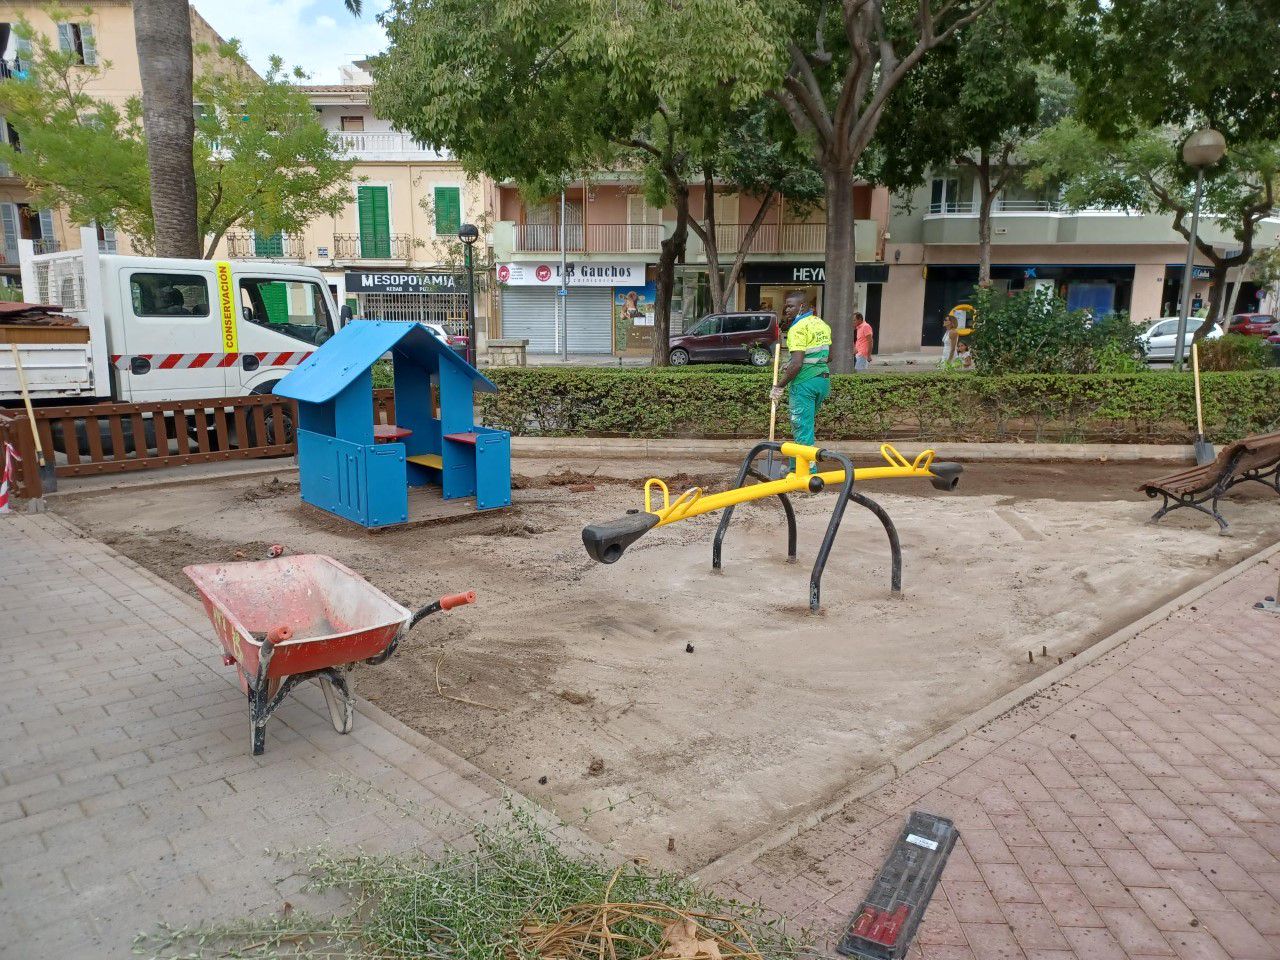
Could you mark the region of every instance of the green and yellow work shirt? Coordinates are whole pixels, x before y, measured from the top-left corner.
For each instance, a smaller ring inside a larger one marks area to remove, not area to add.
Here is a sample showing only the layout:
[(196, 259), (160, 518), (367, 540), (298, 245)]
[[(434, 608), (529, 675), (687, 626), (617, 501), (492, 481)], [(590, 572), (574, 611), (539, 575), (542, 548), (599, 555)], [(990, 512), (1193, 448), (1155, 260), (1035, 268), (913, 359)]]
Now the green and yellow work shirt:
[(795, 320), (787, 332), (786, 345), (788, 352), (804, 351), (803, 366), (790, 383), (791, 387), (820, 375), (829, 374), (828, 360), (832, 339), (831, 329), (823, 320), (811, 311)]

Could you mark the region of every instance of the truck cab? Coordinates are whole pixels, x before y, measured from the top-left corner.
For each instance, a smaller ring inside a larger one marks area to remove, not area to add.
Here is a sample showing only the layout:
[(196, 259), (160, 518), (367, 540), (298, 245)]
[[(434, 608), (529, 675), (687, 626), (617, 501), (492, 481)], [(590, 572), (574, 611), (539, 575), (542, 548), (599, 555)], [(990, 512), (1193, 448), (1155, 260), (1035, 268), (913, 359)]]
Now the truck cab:
[(337, 331), (341, 320), (324, 277), (316, 269), (257, 261), (195, 260), (99, 254), (95, 240), (84, 235), (82, 250), (43, 255), (22, 251), (24, 294), (29, 300), (58, 304), (90, 330), (86, 383), (73, 398), (65, 390), (57, 394), (63, 401), (73, 399), (140, 402), (270, 393), (276, 383)]

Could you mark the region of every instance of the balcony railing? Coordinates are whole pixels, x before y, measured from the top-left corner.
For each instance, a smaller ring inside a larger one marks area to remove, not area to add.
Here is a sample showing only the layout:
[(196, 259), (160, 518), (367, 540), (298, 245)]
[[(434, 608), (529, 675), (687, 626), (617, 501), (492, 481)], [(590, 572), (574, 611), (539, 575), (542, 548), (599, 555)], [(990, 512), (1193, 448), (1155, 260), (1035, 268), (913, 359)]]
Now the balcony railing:
[(58, 252), (60, 249), (59, 241), (55, 238), (40, 238), (33, 241), (34, 254), (45, 254)]
[(442, 155), (405, 133), (392, 132), (333, 131), (333, 136), (356, 158), (373, 159), (438, 158)]
[(995, 212), (1059, 212), (1062, 208), (1061, 201), (1046, 199), (1009, 199), (1001, 198), (996, 200), (995, 207)]
[[(793, 253), (822, 253), (825, 249), (827, 223), (819, 222), (805, 223), (765, 223), (760, 225), (751, 241), (749, 252), (766, 254)], [(750, 224), (716, 224), (716, 239), (718, 250), (721, 254), (738, 252), (746, 242)]]
[(343, 261), (366, 260), (384, 260), (407, 261), (411, 259), (413, 244), (409, 235), (397, 234), (374, 236), (366, 236), (347, 234), (336, 234), (334, 238), (334, 259)]
[(933, 202), (928, 205), (928, 214), (971, 214), (976, 212), (976, 205), (971, 201), (948, 201)]
[(232, 259), (303, 260), (305, 256), (305, 246), (301, 236), (294, 234), (282, 234), (259, 237), (249, 233), (233, 233), (227, 235), (228, 256)]
[[(515, 249), (522, 252), (559, 252), (561, 248), (561, 227), (557, 224), (515, 224)], [(589, 253), (586, 247), (584, 227), (580, 224), (565, 224), (564, 229), (564, 247), (566, 252)]]

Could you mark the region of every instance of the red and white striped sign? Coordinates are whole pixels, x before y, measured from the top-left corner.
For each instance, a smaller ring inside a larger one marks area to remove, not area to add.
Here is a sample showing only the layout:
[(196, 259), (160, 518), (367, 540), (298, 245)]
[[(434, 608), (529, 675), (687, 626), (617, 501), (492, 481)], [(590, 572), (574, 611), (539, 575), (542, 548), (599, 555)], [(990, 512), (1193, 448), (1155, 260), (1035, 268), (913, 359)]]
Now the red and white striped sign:
[(3, 472), (0, 476), (0, 514), (10, 512), (10, 490), (16, 478), (15, 463), (21, 461), (12, 444), (5, 442), (4, 447), (4, 465)]
[(312, 355), (313, 351), (286, 351), (288, 352), (228, 353), (152, 354), (110, 355), (111, 366), (121, 370), (129, 370), (135, 357), (149, 360), (152, 369), (169, 370), (224, 368), (234, 366), (247, 356), (256, 357), (262, 366), (292, 366), (300, 363)]

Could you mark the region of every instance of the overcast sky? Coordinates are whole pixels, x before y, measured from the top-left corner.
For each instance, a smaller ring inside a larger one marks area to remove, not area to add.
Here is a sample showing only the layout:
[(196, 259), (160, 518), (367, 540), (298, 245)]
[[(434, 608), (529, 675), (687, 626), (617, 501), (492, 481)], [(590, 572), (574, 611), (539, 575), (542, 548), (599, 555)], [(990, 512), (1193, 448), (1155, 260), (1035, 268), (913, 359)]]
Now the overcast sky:
[(312, 75), (311, 83), (335, 83), (339, 81), (338, 66), (383, 51), (386, 39), (374, 17), (387, 6), (386, 0), (364, 0), (362, 17), (356, 19), (347, 12), (341, 0), (193, 0), (195, 8), (226, 39), (239, 39), (251, 64), (261, 72), (272, 54), (278, 54), (291, 66), (299, 66)]

